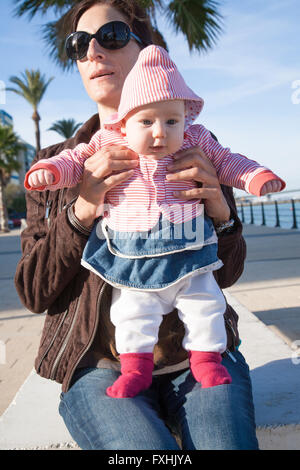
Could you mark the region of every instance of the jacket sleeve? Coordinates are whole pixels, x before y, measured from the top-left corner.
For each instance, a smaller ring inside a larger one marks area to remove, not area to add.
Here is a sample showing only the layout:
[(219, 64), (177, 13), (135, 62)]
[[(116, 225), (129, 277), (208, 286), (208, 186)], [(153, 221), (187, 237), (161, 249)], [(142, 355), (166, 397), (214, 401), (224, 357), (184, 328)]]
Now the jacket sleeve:
[[(52, 304), (80, 269), (81, 256), (89, 235), (76, 230), (70, 222), (68, 215), (68, 207), (64, 208), (52, 221), (50, 228), (46, 217), (47, 197), (49, 193), (45, 192), (31, 191), (26, 193), (27, 209), (27, 226), (21, 235), (22, 256), (17, 266), (15, 277), (15, 283), (16, 289), (23, 304), (31, 311), (37, 313), (42, 313)], [(53, 195), (58, 201), (58, 193)]]
[[(28, 190), (36, 190), (41, 191), (48, 190), (55, 191), (64, 187), (71, 187), (77, 185), (80, 181), (83, 173), (84, 163), (86, 159), (93, 155), (96, 151), (100, 149), (101, 141), (101, 131), (98, 131), (92, 138), (89, 143), (80, 143), (73, 149), (64, 149), (59, 154), (48, 159), (42, 159), (32, 166), (25, 176), (24, 186)], [(32, 188), (28, 181), (30, 174), (39, 169), (45, 169), (51, 171), (54, 177), (54, 182), (50, 185), (45, 185), (38, 188)]]
[(281, 191), (286, 187), (285, 182), (270, 170), (253, 160), (248, 159), (246, 156), (236, 153), (231, 153), (230, 148), (223, 148), (221, 144), (213, 138), (210, 132), (203, 125), (197, 125), (199, 138), (198, 144), (210, 159), (215, 167), (217, 172), (218, 178), (222, 184), (244, 190), (257, 196), (260, 196), (262, 187), (265, 183), (272, 180), (278, 180), (281, 184)]
[(231, 232), (222, 234), (222, 232), (218, 237), (218, 256), (223, 262), (223, 266), (218, 270), (213, 272), (219, 285), (223, 289), (232, 286), (240, 277), (244, 269), (244, 265), (246, 257), (246, 244), (242, 234), (242, 224), (238, 216), (233, 194), (232, 188), (221, 185), (222, 190), (230, 209), (231, 213), (230, 217), (235, 221), (234, 227)]

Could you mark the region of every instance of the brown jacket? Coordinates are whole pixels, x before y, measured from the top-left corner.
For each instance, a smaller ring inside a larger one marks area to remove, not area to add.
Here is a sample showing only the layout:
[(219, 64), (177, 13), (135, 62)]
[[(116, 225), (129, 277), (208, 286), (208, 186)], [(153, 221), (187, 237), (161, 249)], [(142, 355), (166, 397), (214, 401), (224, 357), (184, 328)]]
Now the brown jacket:
[[(22, 232), (21, 239), (23, 255), (18, 264), (15, 277), (16, 288), (23, 304), (31, 311), (37, 313), (47, 312), (38, 354), (35, 363), (36, 372), (46, 378), (52, 379), (62, 384), (62, 390), (67, 392), (73, 374), (80, 361), (88, 354), (100, 359), (111, 359), (117, 363), (118, 359), (114, 341), (114, 329), (109, 317), (111, 287), (99, 277), (80, 265), (81, 256), (89, 234), (75, 224), (70, 215), (70, 206), (77, 196), (79, 187), (75, 187), (52, 192), (27, 191), (27, 228)], [(234, 284), (242, 273), (246, 254), (246, 248), (242, 233), (242, 226), (238, 218), (231, 188), (221, 187), (231, 209), (231, 215), (236, 221), (234, 232), (219, 237), (219, 256), (225, 265), (214, 274), (221, 288), (225, 288)], [(175, 310), (164, 317), (159, 333), (159, 340), (154, 350), (155, 369), (160, 369), (166, 366), (177, 364), (187, 358), (187, 353), (181, 345), (185, 329)], [(35, 160), (51, 157), (65, 148), (74, 148), (79, 142), (88, 142), (99, 127), (99, 117), (95, 115), (83, 125), (74, 138), (40, 151)], [(238, 344), (237, 315), (229, 305), (224, 315), (228, 339), (227, 348), (233, 350)]]

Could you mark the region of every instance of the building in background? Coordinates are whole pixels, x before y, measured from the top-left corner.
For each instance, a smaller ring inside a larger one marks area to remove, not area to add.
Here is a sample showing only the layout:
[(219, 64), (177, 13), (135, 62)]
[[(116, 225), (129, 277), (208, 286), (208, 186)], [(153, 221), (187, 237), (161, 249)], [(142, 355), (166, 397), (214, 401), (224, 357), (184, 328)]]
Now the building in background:
[(0, 125), (3, 126), (12, 126), (13, 128), (13, 117), (6, 112), (7, 111), (1, 110), (0, 111)]
[[(18, 155), (18, 159), (21, 165), (20, 170), (17, 172), (15, 171), (12, 173), (10, 182), (15, 184), (20, 185), (23, 191), (25, 191), (24, 186), (24, 181), (26, 172), (28, 171), (31, 165), (32, 161), (35, 156), (36, 152), (34, 147), (20, 138), (20, 140), (25, 146), (27, 150), (22, 150)], [(13, 117), (3, 110), (0, 110), (0, 126), (13, 126)]]
[(19, 140), (25, 145), (26, 149), (26, 150), (19, 152), (18, 157), (18, 159), (21, 165), (20, 169), (18, 172), (14, 171), (12, 172), (11, 177), (11, 181), (12, 183), (20, 185), (24, 191), (25, 193), (24, 183), (25, 175), (26, 173), (29, 169), (34, 158), (36, 154), (35, 148), (33, 146), (26, 142), (22, 139)]

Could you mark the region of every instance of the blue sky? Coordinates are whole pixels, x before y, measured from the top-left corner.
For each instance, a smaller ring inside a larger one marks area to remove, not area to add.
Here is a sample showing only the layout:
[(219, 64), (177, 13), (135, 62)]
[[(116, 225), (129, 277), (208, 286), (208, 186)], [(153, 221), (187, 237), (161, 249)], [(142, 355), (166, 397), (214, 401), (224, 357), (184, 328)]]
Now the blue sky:
[[(205, 106), (198, 120), (216, 134), (222, 145), (258, 161), (279, 174), (287, 183), (287, 189), (300, 189), (300, 72), (299, 55), (300, 33), (299, 25), (300, 11), (300, 0), (220, 0), (220, 11), (224, 18), (224, 31), (214, 48), (206, 54), (190, 53), (184, 38), (175, 34), (170, 26), (163, 18), (159, 18), (158, 24), (168, 43), (170, 54), (190, 87), (205, 100)], [(58, 134), (47, 130), (55, 120), (73, 118), (81, 123), (96, 112), (96, 106), (87, 96), (77, 72), (63, 72), (50, 60), (41, 37), (41, 26), (54, 16), (38, 16), (30, 21), (26, 18), (14, 18), (12, 13), (14, 4), (13, 0), (1, 0), (1, 18), (0, 53), (1, 57), (0, 80), (10, 87), (9, 77), (29, 69), (40, 69), (47, 77), (54, 76), (55, 80), (50, 85), (40, 106), (42, 143), (43, 148), (62, 140)], [(13, 116), (15, 131), (25, 140), (34, 145), (34, 127), (31, 118), (32, 110), (29, 104), (17, 95), (7, 92), (5, 102), (0, 103), (0, 107)]]

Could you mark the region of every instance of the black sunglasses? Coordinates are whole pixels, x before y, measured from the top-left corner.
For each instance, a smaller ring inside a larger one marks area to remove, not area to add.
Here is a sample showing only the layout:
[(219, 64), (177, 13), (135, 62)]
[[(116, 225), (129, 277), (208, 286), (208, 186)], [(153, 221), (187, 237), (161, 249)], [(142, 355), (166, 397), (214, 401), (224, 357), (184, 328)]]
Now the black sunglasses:
[(100, 45), (106, 49), (113, 50), (121, 49), (127, 45), (131, 38), (135, 39), (138, 43), (143, 44), (140, 38), (133, 33), (131, 31), (129, 27), (126, 23), (119, 21), (113, 21), (102, 25), (94, 35), (83, 31), (78, 31), (71, 34), (67, 37), (65, 44), (66, 53), (69, 58), (75, 60), (81, 60), (86, 56), (90, 42), (94, 37)]

